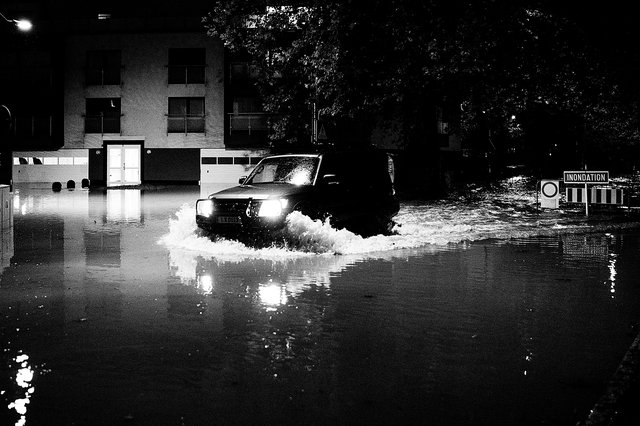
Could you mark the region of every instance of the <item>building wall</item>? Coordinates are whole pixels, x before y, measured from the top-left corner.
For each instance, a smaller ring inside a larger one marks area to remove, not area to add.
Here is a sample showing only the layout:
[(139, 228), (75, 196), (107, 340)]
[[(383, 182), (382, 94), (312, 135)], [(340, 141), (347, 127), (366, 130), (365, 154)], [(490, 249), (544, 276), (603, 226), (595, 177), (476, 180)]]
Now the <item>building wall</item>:
[(144, 167), (143, 170), (143, 181), (148, 182), (160, 182), (167, 181), (167, 170), (173, 169), (171, 175), (172, 181), (191, 182), (198, 182), (200, 179), (200, 149), (145, 149), (142, 155)]
[(267, 154), (267, 150), (237, 150), (207, 149), (201, 151), (200, 180), (202, 184), (207, 183), (231, 184), (236, 185), (240, 177), (247, 176), (258, 162)]
[[(109, 34), (72, 36), (67, 39), (65, 57), (64, 148), (103, 148), (104, 135), (83, 133), (86, 98), (107, 98), (112, 97), (121, 99), (121, 136), (138, 138), (144, 142), (144, 149), (157, 148), (224, 148), (224, 62), (223, 47), (220, 41), (199, 33), (181, 33), (165, 34), (156, 33), (152, 34)], [(170, 48), (206, 48), (206, 84), (168, 84), (168, 53)], [(205, 132), (185, 134), (167, 132), (168, 97), (205, 97)], [(122, 71), (121, 85), (89, 86), (84, 85), (85, 77), (86, 51), (102, 50), (116, 49), (121, 51)]]
[(50, 184), (54, 182), (60, 182), (64, 184), (70, 180), (74, 181), (76, 186), (80, 186), (83, 179), (88, 178), (88, 154), (86, 150), (74, 150), (63, 149), (54, 151), (13, 151), (13, 166), (12, 177), (14, 183), (45, 183)]

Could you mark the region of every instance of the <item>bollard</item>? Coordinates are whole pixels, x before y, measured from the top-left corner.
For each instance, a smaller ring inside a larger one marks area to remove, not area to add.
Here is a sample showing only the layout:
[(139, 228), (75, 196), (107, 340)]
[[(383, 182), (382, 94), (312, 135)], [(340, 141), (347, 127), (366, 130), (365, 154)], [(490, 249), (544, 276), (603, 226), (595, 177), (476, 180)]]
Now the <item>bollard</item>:
[(75, 181), (71, 180), (70, 179), (67, 183), (67, 189), (74, 189), (75, 187)]
[(90, 182), (89, 179), (85, 178), (81, 180), (81, 187), (84, 188), (88, 188), (90, 186)]
[(61, 191), (62, 187), (61, 183), (59, 182), (54, 182), (52, 185), (52, 189), (54, 192), (58, 192)]

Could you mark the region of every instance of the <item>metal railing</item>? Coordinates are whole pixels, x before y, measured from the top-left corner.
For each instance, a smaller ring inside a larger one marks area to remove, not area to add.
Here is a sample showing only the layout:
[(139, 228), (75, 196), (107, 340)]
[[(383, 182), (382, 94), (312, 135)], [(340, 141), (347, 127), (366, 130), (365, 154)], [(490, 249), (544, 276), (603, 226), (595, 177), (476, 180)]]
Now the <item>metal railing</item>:
[(13, 121), (13, 133), (15, 137), (51, 137), (53, 133), (53, 117), (50, 115), (17, 115)]
[(197, 115), (192, 114), (182, 115), (169, 115), (167, 117), (167, 133), (182, 133), (186, 134), (191, 133), (205, 133), (205, 115), (201, 114)]
[(90, 114), (84, 115), (85, 121), (85, 133), (94, 133), (98, 134), (113, 133), (120, 133), (121, 130), (120, 121), (122, 114), (108, 114), (100, 113), (98, 114)]
[(267, 119), (270, 114), (264, 113), (229, 113), (229, 132), (230, 134), (235, 131), (246, 132), (250, 135), (252, 131), (263, 131), (268, 130), (268, 124)]
[(85, 85), (89, 86), (122, 85), (121, 76), (121, 67), (117, 68), (89, 68), (85, 70)]
[(168, 84), (206, 84), (205, 73), (206, 65), (168, 65)]

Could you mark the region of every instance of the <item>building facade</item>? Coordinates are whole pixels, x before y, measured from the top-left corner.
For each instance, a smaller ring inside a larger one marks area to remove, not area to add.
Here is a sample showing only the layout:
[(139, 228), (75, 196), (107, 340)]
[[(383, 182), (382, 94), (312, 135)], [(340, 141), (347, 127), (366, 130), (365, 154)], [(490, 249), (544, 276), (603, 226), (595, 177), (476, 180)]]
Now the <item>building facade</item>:
[[(125, 186), (162, 183), (233, 183), (264, 155), (266, 144), (266, 121), (255, 101), (249, 109), (241, 107), (247, 98), (237, 84), (251, 85), (249, 71), (236, 61), (227, 61), (222, 41), (206, 35), (198, 17), (151, 17), (143, 19), (119, 19), (96, 14), (78, 17), (51, 32), (57, 41), (44, 50), (45, 57), (57, 59), (50, 69), (52, 100), (36, 126), (28, 126), (24, 118), (34, 114), (20, 114), (15, 117), (12, 131), (13, 183), (50, 183), (74, 181), (74, 186), (85, 180), (93, 186)], [(32, 139), (36, 129), (48, 139), (40, 145), (24, 143), (28, 134)]]

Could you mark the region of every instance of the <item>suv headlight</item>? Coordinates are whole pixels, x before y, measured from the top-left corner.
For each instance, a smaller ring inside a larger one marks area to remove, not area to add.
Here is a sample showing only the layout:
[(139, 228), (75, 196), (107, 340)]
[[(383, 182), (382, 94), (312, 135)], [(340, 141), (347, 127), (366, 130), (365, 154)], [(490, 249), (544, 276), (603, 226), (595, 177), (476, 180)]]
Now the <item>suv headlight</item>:
[(209, 217), (213, 214), (214, 209), (214, 205), (213, 200), (209, 199), (201, 199), (203, 200), (198, 200), (196, 204), (196, 214), (200, 216)]
[(288, 204), (288, 199), (271, 199), (262, 201), (258, 214), (259, 217), (277, 217), (281, 215)]

